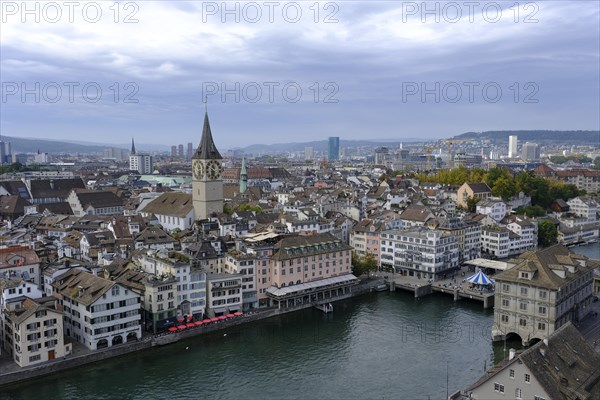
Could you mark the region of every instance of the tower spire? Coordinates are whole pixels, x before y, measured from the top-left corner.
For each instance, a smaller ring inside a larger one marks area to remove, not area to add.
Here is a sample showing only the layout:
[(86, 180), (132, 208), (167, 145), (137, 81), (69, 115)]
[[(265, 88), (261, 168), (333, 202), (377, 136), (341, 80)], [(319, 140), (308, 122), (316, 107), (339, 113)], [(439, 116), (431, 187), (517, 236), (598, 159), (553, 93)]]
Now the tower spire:
[(131, 151), (131, 155), (135, 155), (136, 153), (134, 141), (134, 138), (132, 137)]
[(212, 159), (216, 159), (221, 160), (222, 158), (213, 140), (207, 111), (205, 113), (204, 122), (203, 127), (202, 136), (198, 147), (195, 153), (193, 158), (207, 160)]

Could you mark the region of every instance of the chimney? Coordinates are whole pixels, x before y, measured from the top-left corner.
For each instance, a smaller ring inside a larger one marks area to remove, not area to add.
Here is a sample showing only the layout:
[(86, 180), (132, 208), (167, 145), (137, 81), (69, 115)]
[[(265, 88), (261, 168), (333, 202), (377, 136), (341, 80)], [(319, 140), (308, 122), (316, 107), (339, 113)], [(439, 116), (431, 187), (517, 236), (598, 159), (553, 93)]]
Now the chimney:
[(510, 348), (512, 349), (509, 349), (509, 360), (515, 359), (514, 358), (516, 354), (516, 350), (514, 348)]

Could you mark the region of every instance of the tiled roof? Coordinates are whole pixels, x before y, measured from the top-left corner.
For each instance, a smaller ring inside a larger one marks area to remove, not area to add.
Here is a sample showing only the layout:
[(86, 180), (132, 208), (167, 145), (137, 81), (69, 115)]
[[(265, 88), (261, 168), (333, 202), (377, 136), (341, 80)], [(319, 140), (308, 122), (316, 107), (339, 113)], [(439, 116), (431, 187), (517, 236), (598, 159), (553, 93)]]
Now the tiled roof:
[[(544, 288), (557, 290), (573, 280), (577, 279), (590, 271), (590, 267), (582, 267), (576, 260), (587, 260), (587, 258), (571, 252), (565, 246), (558, 244), (545, 249), (534, 252), (530, 251), (524, 253), (514, 260), (516, 263), (515, 267), (502, 272), (495, 276), (496, 281), (516, 282)], [(565, 270), (565, 278), (562, 278), (552, 271), (563, 265), (573, 266), (575, 269), (575, 274)], [(520, 278), (520, 271), (533, 272), (533, 277), (530, 279)]]
[(90, 273), (73, 268), (58, 277), (52, 285), (63, 295), (76, 300), (81, 303), (87, 306), (92, 304), (105, 293), (115, 285), (115, 282), (110, 281), (96, 276)]
[(192, 195), (183, 193), (173, 192), (163, 193), (163, 194), (146, 205), (142, 211), (145, 213), (152, 213), (156, 215), (162, 215), (180, 217), (184, 217), (189, 214), (193, 207)]

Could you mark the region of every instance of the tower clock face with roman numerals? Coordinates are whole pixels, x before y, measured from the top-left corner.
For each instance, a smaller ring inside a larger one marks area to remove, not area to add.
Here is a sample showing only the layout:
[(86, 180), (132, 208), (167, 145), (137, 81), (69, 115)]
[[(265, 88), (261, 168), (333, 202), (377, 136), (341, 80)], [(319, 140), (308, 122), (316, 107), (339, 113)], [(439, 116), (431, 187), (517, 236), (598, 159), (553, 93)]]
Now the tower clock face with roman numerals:
[(208, 178), (214, 180), (219, 179), (221, 175), (222, 169), (220, 162), (215, 160), (212, 160), (207, 163), (206, 168), (206, 173)]
[(204, 177), (205, 173), (204, 165), (202, 161), (195, 161), (194, 167), (193, 170), (194, 177), (197, 179), (201, 179)]

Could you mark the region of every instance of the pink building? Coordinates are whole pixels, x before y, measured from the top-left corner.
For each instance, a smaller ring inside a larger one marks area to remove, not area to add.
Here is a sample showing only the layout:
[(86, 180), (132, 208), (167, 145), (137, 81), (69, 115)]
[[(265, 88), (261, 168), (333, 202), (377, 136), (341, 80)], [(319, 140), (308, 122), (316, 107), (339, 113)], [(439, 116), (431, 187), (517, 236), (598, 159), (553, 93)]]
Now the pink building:
[(266, 294), (271, 300), (273, 304), (287, 308), (300, 305), (331, 301), (350, 294), (350, 287), (357, 282), (357, 278), (351, 274), (351, 247), (332, 235), (328, 233), (305, 236), (293, 236), (282, 239), (275, 246), (273, 255), (270, 260), (271, 282), (272, 286), (266, 290)]

